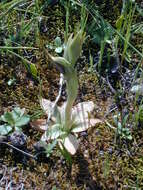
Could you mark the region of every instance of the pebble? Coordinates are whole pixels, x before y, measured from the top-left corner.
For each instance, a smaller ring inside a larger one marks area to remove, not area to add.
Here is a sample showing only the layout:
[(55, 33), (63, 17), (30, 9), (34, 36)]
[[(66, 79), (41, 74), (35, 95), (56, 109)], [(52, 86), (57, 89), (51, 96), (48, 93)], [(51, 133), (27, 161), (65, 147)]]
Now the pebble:
[(84, 157), (87, 158), (88, 158), (89, 154), (89, 152), (90, 151), (86, 150), (84, 152)]

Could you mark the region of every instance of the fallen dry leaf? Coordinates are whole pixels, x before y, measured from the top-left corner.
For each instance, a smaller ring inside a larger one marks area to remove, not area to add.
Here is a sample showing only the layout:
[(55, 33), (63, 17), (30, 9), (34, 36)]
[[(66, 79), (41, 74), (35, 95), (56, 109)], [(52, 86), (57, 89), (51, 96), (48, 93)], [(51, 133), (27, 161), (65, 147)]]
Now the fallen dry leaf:
[(37, 120), (30, 122), (30, 126), (35, 129), (42, 132), (46, 131), (48, 129), (48, 125), (46, 121), (46, 119), (37, 119)]
[(91, 117), (90, 122), (91, 127), (95, 126), (95, 125), (103, 122), (101, 119), (95, 118), (96, 119), (92, 118)]

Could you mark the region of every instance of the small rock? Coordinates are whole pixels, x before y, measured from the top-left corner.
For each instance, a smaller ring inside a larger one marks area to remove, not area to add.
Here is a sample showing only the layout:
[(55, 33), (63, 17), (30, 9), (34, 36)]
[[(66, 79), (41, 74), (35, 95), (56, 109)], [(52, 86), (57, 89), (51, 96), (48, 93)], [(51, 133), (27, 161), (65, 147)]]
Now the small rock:
[(88, 150), (85, 150), (84, 153), (84, 157), (87, 158), (88, 158), (89, 154)]
[(46, 150), (45, 149), (41, 142), (39, 141), (37, 142), (33, 145), (35, 149), (37, 152), (42, 151)]
[(10, 135), (9, 140), (13, 146), (20, 148), (25, 147), (27, 142), (27, 137), (23, 132), (19, 131), (16, 131), (14, 132)]
[(112, 154), (113, 153), (113, 149), (111, 147), (109, 148), (108, 149), (109, 154)]
[(5, 136), (0, 136), (0, 142), (2, 142), (7, 141), (7, 137)]
[(104, 155), (104, 151), (99, 151), (99, 155), (102, 156)]

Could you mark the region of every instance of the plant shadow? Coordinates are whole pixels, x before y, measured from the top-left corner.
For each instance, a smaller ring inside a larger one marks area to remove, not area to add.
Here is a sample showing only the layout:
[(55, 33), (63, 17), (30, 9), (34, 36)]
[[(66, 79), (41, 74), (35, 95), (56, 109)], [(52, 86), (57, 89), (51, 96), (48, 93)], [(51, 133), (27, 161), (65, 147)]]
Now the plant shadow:
[(76, 157), (75, 162), (78, 166), (79, 171), (76, 175), (76, 176), (75, 180), (76, 179), (75, 183), (76, 183), (78, 189), (81, 185), (82, 186), (86, 187), (86, 190), (102, 190), (103, 188), (98, 184), (97, 183), (93, 178), (90, 172), (88, 167), (89, 165), (87, 161), (84, 157), (83, 153), (79, 152), (78, 152)]

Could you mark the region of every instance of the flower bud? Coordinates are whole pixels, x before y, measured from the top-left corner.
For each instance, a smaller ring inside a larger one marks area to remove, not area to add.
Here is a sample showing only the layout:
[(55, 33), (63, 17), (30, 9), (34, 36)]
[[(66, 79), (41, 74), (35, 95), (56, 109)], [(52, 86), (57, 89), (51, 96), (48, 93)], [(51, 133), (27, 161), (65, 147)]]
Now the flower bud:
[(72, 38), (73, 35), (70, 36), (67, 42), (64, 52), (64, 58), (72, 64), (74, 65), (79, 57), (81, 52), (84, 39), (85, 35), (84, 35), (82, 30), (81, 30)]

